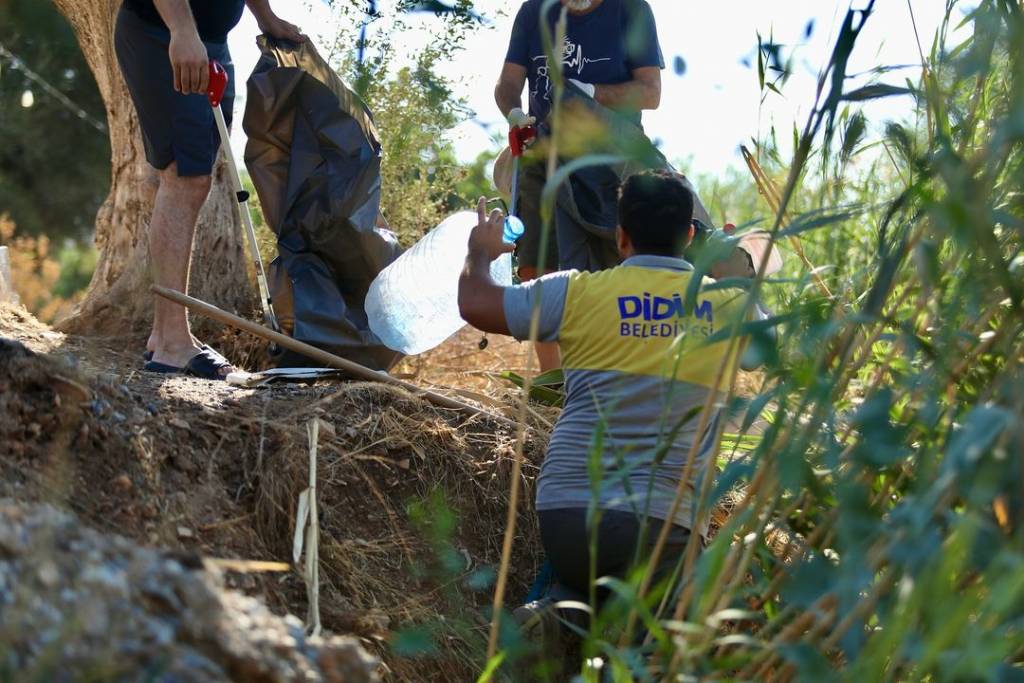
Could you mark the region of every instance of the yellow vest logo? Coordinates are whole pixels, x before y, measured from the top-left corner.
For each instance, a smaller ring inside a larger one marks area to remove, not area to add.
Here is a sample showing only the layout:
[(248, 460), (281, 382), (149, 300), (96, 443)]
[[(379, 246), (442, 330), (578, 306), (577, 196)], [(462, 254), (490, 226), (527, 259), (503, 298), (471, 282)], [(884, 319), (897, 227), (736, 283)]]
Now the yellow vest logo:
[[(560, 337), (564, 368), (657, 376), (711, 387), (728, 349), (728, 340), (708, 344), (706, 339), (718, 329), (726, 329), (744, 309), (745, 293), (739, 290), (718, 290), (699, 293), (691, 310), (686, 310), (686, 293), (693, 273), (629, 266), (621, 266), (596, 273), (579, 273), (570, 278)], [(727, 379), (731, 373), (731, 364), (723, 376)], [(737, 354), (733, 354), (730, 364), (735, 362)]]
[[(620, 337), (678, 337), (695, 331), (709, 337), (714, 331), (714, 307), (712, 301), (705, 299), (697, 302), (692, 317), (697, 320), (687, 320), (687, 313), (683, 301), (683, 292), (673, 294), (671, 298), (653, 295), (649, 292), (644, 292), (640, 295), (619, 296), (618, 301), (620, 320)], [(706, 322), (702, 327), (695, 324), (700, 321)]]

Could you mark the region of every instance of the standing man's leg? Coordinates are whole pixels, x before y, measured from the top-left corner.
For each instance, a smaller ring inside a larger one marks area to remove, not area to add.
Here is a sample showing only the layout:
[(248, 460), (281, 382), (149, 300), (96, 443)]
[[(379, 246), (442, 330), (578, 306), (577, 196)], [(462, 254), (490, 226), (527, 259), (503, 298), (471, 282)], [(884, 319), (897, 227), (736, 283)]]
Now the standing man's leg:
[[(159, 172), (159, 184), (149, 231), (149, 247), (154, 283), (181, 292), (187, 292), (194, 235), (199, 213), (208, 195), (212, 182), (211, 176), (182, 177), (178, 175), (177, 162)], [(153, 328), (150, 338), (153, 361), (175, 367), (184, 367), (202, 348), (198, 341), (191, 335), (186, 308), (155, 295)]]

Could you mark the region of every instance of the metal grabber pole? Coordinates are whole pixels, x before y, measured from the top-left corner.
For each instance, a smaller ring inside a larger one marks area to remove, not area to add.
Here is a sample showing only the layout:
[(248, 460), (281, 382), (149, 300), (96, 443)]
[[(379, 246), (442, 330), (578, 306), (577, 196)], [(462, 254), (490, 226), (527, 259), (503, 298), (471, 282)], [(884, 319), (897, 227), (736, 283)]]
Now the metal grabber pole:
[(521, 159), (526, 149), (537, 137), (537, 131), (534, 126), (518, 127), (514, 126), (510, 129), (509, 138), (509, 147), (513, 160), (511, 199), (508, 216), (505, 224), (504, 237), (506, 242), (513, 243), (519, 239), (525, 231), (525, 227), (518, 217), (519, 191)]
[(240, 216), (248, 237), (258, 284), (260, 300), (264, 317), (269, 327), (277, 332), (282, 332), (275, 313), (248, 203), (249, 193), (242, 187), (242, 180), (230, 144), (229, 134), (223, 112), (220, 105), (228, 82), (228, 74), (222, 65), (212, 59), (209, 64), (209, 78), (208, 97), (225, 151), (233, 187), (238, 204)]

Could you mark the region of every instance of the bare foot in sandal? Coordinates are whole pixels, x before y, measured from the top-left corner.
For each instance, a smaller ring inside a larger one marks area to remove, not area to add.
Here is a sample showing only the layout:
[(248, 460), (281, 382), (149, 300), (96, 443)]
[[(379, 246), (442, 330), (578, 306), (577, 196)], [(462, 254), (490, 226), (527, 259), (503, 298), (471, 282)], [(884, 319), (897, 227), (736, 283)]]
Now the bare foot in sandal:
[(177, 347), (157, 346), (145, 364), (144, 369), (151, 372), (171, 374), (185, 374), (211, 380), (222, 380), (235, 369), (228, 360), (208, 346), (192, 343)]

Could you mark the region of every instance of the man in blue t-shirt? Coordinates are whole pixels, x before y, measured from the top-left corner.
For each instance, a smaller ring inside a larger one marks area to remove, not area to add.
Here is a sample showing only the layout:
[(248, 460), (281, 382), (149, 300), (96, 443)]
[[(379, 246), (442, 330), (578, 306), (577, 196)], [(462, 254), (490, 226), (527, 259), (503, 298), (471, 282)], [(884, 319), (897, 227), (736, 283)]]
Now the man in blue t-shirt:
[[(641, 111), (657, 109), (661, 98), (661, 70), (665, 68), (653, 13), (646, 0), (561, 0), (543, 20), (549, 28), (555, 25), (564, 6), (568, 13), (566, 38), (562, 50), (563, 75), (571, 85), (570, 95), (588, 97), (640, 125)], [(519, 213), (527, 230), (516, 246), (520, 278), (525, 281), (559, 269), (600, 270), (616, 264), (614, 242), (593, 235), (571, 221), (558, 219), (548, 239), (545, 263), (540, 263), (541, 230), (540, 197), (546, 178), (544, 163), (539, 160), (524, 164), (520, 179)], [(541, 22), (543, 0), (528, 0), (522, 4), (515, 21), (506, 58), (495, 92), (496, 104), (513, 128), (546, 123), (552, 108), (553, 89), (551, 69), (542, 43)], [(557, 346), (539, 343), (537, 349), (542, 371), (559, 365)], [(522, 92), (528, 86), (528, 113), (523, 109)]]
[[(196, 220), (210, 190), (212, 170), (221, 142), (207, 95), (210, 60), (217, 60), (227, 69), (230, 80), (221, 105), (230, 126), (233, 100), (233, 73), (226, 35), (239, 22), (245, 5), (253, 12), (262, 31), (270, 37), (300, 42), (306, 39), (296, 27), (274, 15), (267, 0), (124, 0), (117, 18), (114, 37), (116, 56), (138, 116), (147, 161), (155, 173), (148, 186), (155, 190), (148, 239), (153, 279), (157, 284), (186, 293)], [(225, 358), (192, 336), (184, 307), (158, 297), (155, 301), (153, 326), (147, 345), (145, 370), (164, 373), (186, 373), (210, 379), (222, 379), (233, 369)]]

